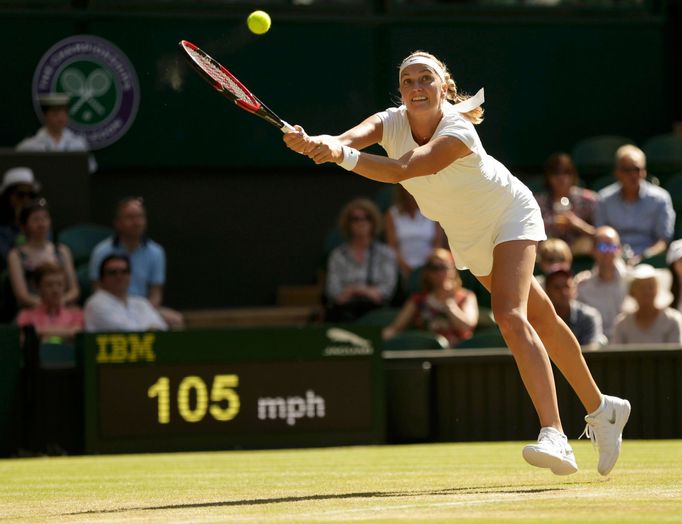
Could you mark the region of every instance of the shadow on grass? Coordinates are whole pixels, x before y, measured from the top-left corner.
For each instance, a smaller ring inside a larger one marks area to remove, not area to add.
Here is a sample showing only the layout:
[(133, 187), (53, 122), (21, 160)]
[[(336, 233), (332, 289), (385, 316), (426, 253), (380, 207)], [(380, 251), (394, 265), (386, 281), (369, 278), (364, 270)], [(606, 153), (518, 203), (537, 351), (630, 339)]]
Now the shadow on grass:
[[(545, 488), (529, 486), (487, 486), (450, 488), (435, 490), (407, 491), (383, 491), (355, 492), (336, 494), (326, 494), (269, 498), (262, 498), (168, 505), (131, 507), (97, 510), (91, 510), (60, 514), (60, 516), (73, 516), (93, 514), (107, 514), (134, 511), (147, 511), (220, 507), (243, 506), (255, 506), (273, 504), (328, 500), (363, 498), (401, 498), (419, 496), (445, 496), (455, 494), (534, 494), (548, 492), (563, 491), (571, 484), (563, 484), (559, 486)], [(573, 484), (585, 484), (583, 482)]]

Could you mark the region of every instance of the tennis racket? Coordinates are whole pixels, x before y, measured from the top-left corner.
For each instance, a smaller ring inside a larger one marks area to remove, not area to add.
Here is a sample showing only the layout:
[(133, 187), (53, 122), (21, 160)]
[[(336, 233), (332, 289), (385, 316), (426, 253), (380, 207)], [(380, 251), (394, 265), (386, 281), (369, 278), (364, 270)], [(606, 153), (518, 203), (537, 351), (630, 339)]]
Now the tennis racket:
[(294, 128), (280, 118), (254, 95), (231, 73), (222, 65), (194, 44), (186, 40), (181, 40), (178, 45), (189, 62), (200, 75), (220, 93), (230, 99), (239, 107), (263, 119), (278, 128), (284, 133), (295, 132)]

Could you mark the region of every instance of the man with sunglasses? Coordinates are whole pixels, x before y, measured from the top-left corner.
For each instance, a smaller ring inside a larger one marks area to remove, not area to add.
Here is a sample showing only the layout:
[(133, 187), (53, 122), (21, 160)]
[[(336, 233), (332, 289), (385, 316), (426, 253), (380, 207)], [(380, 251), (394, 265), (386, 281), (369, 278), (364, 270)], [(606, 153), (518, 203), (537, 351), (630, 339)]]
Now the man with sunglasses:
[(143, 297), (129, 296), (128, 289), (130, 284), (131, 272), (130, 259), (125, 255), (113, 254), (104, 258), (99, 267), (98, 289), (85, 303), (85, 330), (92, 332), (127, 332), (134, 331), (167, 330), (167, 325), (157, 311), (147, 299)]
[(650, 258), (666, 251), (668, 243), (672, 240), (674, 232), (675, 215), (670, 194), (666, 190), (647, 181), (646, 156), (642, 150), (632, 145), (625, 145), (617, 150), (615, 158), (615, 168), (614, 172), (617, 182), (606, 187), (598, 193), (598, 203), (595, 215), (595, 226), (610, 225), (618, 231), (625, 249), (627, 263), (633, 267), (643, 259)]
[(614, 320), (621, 311), (628, 292), (626, 280), (629, 270), (622, 258), (622, 249), (620, 237), (617, 231), (609, 226), (598, 227), (595, 233), (592, 254), (595, 261), (595, 267), (590, 271), (582, 272), (576, 276), (577, 288), (577, 299), (581, 302), (595, 308), (601, 313), (603, 329), (607, 338), (612, 339)]

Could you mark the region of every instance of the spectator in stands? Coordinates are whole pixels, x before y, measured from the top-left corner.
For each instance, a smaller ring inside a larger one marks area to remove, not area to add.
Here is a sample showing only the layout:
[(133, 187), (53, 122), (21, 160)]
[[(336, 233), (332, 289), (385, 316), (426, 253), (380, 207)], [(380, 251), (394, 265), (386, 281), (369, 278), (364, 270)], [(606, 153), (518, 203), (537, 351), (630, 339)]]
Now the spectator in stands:
[(146, 236), (147, 230), (147, 217), (143, 199), (139, 197), (126, 197), (119, 202), (116, 209), (114, 221), (115, 235), (102, 241), (94, 247), (90, 258), (89, 269), (90, 280), (95, 288), (99, 277), (99, 268), (103, 259), (113, 253), (126, 255), (130, 258), (132, 269), (129, 292), (131, 296), (145, 297), (157, 309), (168, 325), (174, 328), (181, 328), (184, 324), (183, 316), (177, 311), (163, 306), (163, 289), (166, 277), (166, 259), (163, 247)]
[(658, 299), (661, 290), (658, 281), (655, 268), (647, 264), (641, 264), (633, 268), (629, 292), (637, 304), (637, 310), (631, 313), (623, 313), (616, 319), (612, 344), (637, 344), (660, 343), (682, 344), (682, 313), (672, 308), (663, 306)]
[(426, 217), (422, 214), (413, 196), (398, 183), (395, 187), (395, 202), (387, 211), (385, 215), (385, 232), (387, 243), (396, 252), (399, 268), (403, 278), (407, 279), (412, 271), (423, 266), (433, 249), (441, 246), (443, 241), (443, 232), (439, 225)]
[(580, 345), (589, 349), (597, 349), (608, 341), (603, 332), (601, 315), (597, 309), (576, 300), (576, 288), (572, 271), (560, 264), (549, 270), (546, 276), (545, 288), (548, 296), (558, 314), (564, 321), (576, 337)]
[(540, 272), (534, 276), (539, 283), (543, 288), (545, 284), (545, 276), (550, 269), (555, 269), (557, 265), (561, 265), (566, 269), (570, 269), (573, 261), (573, 255), (570, 246), (563, 240), (556, 238), (550, 238), (540, 243), (537, 252), (537, 268)]
[(681, 290), (682, 278), (682, 239), (672, 241), (668, 249), (666, 259), (672, 278), (672, 283), (671, 290), (673, 297), (672, 307), (682, 312), (682, 294)]
[[(61, 152), (80, 151), (87, 152), (90, 148), (85, 138), (76, 134), (68, 128), (69, 120), (69, 105), (70, 99), (69, 95), (62, 93), (51, 93), (38, 96), (43, 118), (43, 125), (34, 136), (22, 140), (17, 146), (17, 151), (42, 152)], [(88, 162), (91, 174), (97, 170), (97, 164), (94, 155), (90, 154)]]
[(583, 254), (589, 252), (591, 245), (591, 238), (594, 233), (594, 214), (597, 202), (597, 195), (592, 191), (578, 186), (578, 173), (570, 156), (565, 153), (554, 153), (546, 160), (544, 176), (546, 191), (536, 196), (541, 209), (546, 231), (548, 237), (561, 239), (568, 243), (574, 254)]
[(475, 293), (462, 287), (462, 283), (449, 250), (439, 248), (432, 251), (424, 267), (423, 282), (423, 291), (415, 293), (409, 298), (392, 324), (386, 327), (381, 334), (386, 339), (392, 338), (401, 331), (411, 326), (416, 329), (427, 330), (447, 338), (450, 347), (455, 347), (463, 340), (471, 338), (478, 321), (478, 306)]
[(42, 304), (35, 278), (35, 273), (38, 267), (46, 263), (56, 264), (64, 269), (66, 280), (66, 287), (63, 296), (64, 305), (75, 303), (80, 295), (80, 291), (70, 250), (66, 245), (53, 243), (50, 239), (51, 227), (51, 219), (46, 200), (41, 198), (23, 206), (20, 215), (20, 225), (27, 241), (23, 245), (13, 248), (8, 255), (8, 268), (11, 285), (18, 307), (34, 307)]
[(357, 319), (369, 311), (387, 305), (390, 301), (396, 289), (398, 268), (395, 254), (391, 248), (376, 240), (383, 226), (380, 212), (376, 205), (368, 199), (358, 198), (348, 203), (343, 209), (340, 215), (339, 224), (346, 241), (331, 252), (328, 262), (325, 291), (327, 303), (326, 320), (341, 322)]
[(632, 145), (624, 145), (617, 150), (615, 161), (615, 175), (618, 181), (601, 190), (598, 195), (598, 202), (595, 219), (596, 226), (610, 225), (618, 231), (623, 245), (626, 262), (631, 265), (635, 265), (643, 259), (649, 258), (664, 252), (673, 236), (675, 219), (675, 214), (670, 195), (667, 191), (646, 181), (646, 157), (642, 150)]
[(4, 270), (9, 252), (20, 239), (20, 230), (19, 219), (21, 210), (24, 205), (37, 197), (40, 189), (40, 184), (36, 181), (32, 170), (27, 167), (14, 167), (5, 172), (0, 190), (0, 273)]
[(616, 317), (621, 313), (628, 293), (627, 277), (629, 272), (629, 267), (623, 262), (620, 238), (617, 231), (609, 226), (603, 226), (596, 229), (592, 254), (595, 261), (595, 267), (590, 271), (585, 271), (576, 275), (577, 291), (578, 300), (597, 309), (601, 315), (604, 332), (607, 338), (611, 340), (613, 336), (613, 328)]
[(103, 259), (100, 265), (97, 289), (85, 303), (85, 330), (90, 332), (105, 331), (132, 331), (167, 330), (167, 324), (147, 298), (129, 295), (129, 291), (131, 276), (131, 261), (126, 255), (118, 254), (110, 254)]
[(84, 323), (83, 311), (77, 306), (65, 306), (65, 293), (67, 285), (67, 277), (63, 267), (50, 261), (36, 268), (35, 275), (35, 280), (41, 302), (35, 307), (21, 309), (16, 320), (17, 324), (21, 327), (32, 325), (43, 340), (52, 337), (72, 339), (76, 333), (82, 331)]

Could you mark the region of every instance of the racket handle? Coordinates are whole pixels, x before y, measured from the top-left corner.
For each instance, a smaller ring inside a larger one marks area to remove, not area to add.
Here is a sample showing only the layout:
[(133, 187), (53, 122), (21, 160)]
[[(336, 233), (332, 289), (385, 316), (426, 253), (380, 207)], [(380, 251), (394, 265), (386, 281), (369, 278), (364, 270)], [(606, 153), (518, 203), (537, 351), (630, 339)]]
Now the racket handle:
[(285, 121), (282, 121), (283, 124), (284, 125), (280, 128), (283, 133), (289, 133), (296, 132), (296, 130), (289, 124)]

